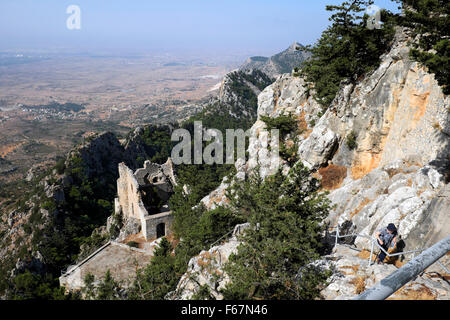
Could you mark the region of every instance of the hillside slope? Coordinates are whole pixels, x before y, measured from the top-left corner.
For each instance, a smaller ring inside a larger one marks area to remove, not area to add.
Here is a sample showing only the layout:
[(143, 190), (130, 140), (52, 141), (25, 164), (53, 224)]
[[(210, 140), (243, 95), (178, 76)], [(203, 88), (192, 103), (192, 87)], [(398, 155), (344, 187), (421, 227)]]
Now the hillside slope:
[[(329, 198), (335, 206), (325, 222), (352, 232), (370, 235), (390, 223), (396, 223), (405, 246), (404, 251), (430, 246), (450, 234), (448, 215), (450, 211), (449, 185), (450, 179), (450, 122), (449, 97), (444, 95), (434, 76), (409, 58), (407, 40), (403, 34), (398, 33), (391, 51), (383, 56), (381, 65), (354, 85), (343, 83), (340, 92), (325, 113), (306, 90), (302, 78), (289, 75), (282, 75), (258, 96), (258, 119), (253, 126), (249, 149), (249, 160), (245, 163), (237, 163), (237, 181), (258, 166), (261, 176), (273, 174), (276, 168), (266, 146), (274, 143), (268, 135), (262, 116), (276, 118), (283, 114), (291, 113), (296, 117), (301, 133), (295, 136), (287, 135), (283, 143), (296, 143), (299, 160), (313, 171), (315, 176), (321, 178), (324, 189), (330, 191)], [(217, 288), (222, 288), (228, 280), (222, 269), (223, 263), (203, 261), (201, 257), (209, 255), (206, 251), (191, 260), (189, 270), (171, 297), (190, 297), (203, 285), (207, 285), (217, 298), (221, 296)], [(347, 281), (335, 283), (339, 277), (330, 277), (330, 290), (324, 296), (329, 299), (349, 297), (355, 294), (355, 274), (338, 272)], [(447, 282), (438, 283), (422, 280), (417, 286), (424, 286), (432, 298), (444, 299), (449, 289)], [(212, 208), (226, 203), (224, 192), (229, 183), (229, 179), (202, 201), (207, 207)], [(225, 242), (222, 246), (212, 248), (209, 253), (221, 252), (220, 261), (226, 261), (233, 250), (228, 250), (229, 242)], [(352, 242), (357, 250), (370, 249), (369, 244), (364, 238), (357, 237)], [(341, 251), (334, 259), (353, 259), (349, 252)], [(362, 280), (367, 287), (375, 281), (367, 278)], [(234, 238), (230, 242), (235, 249), (238, 244)], [(215, 272), (223, 275), (219, 280), (213, 276)], [(279, 159), (287, 169), (288, 163), (283, 159)], [(365, 260), (352, 260), (356, 265)], [(200, 281), (188, 280), (192, 276)]]
[[(64, 268), (92, 252), (112, 237), (114, 230), (97, 233), (95, 229), (105, 224), (107, 219), (111, 214), (116, 193), (116, 181), (118, 177), (118, 164), (123, 161), (131, 168), (138, 168), (145, 158), (160, 161), (169, 157), (166, 153), (159, 154), (170, 141), (171, 127), (150, 127), (134, 129), (121, 143), (113, 133), (107, 132), (91, 136), (73, 149), (51, 169), (43, 172), (30, 171), (26, 180), (17, 184), (17, 198), (0, 205), (1, 220), (0, 227), (0, 291), (5, 299), (26, 295), (35, 298), (32, 287), (18, 288), (15, 278), (19, 277), (31, 277), (37, 287), (48, 283), (51, 288), (59, 286), (56, 280)], [(54, 298), (50, 290), (50, 296), (40, 297), (49, 299)]]

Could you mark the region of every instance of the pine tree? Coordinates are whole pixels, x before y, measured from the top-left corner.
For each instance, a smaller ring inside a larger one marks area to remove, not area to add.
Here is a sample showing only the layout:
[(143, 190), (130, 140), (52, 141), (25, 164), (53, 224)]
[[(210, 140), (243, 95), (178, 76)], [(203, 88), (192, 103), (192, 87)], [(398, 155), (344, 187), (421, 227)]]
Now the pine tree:
[(92, 300), (96, 298), (95, 286), (94, 284), (95, 280), (95, 276), (91, 274), (87, 274), (84, 278), (84, 288), (83, 286), (82, 291), (85, 300)]
[(189, 194), (186, 194), (181, 186), (175, 188), (175, 193), (171, 196), (170, 204), (174, 218), (173, 229), (176, 237), (182, 239), (175, 249), (176, 257), (175, 262), (177, 273), (184, 273), (191, 257), (199, 253), (201, 250), (208, 249), (211, 244), (219, 238), (230, 231), (237, 224), (244, 222), (241, 218), (236, 216), (228, 209), (223, 207), (219, 207), (213, 210), (207, 210), (200, 202), (201, 198), (196, 188), (190, 188)]
[(175, 258), (172, 254), (173, 247), (166, 238), (162, 238), (158, 247), (154, 250), (154, 255), (149, 265), (148, 265), (143, 269), (138, 270), (136, 279), (130, 293), (130, 299), (156, 300), (163, 300), (167, 293), (175, 289), (177, 283), (179, 278), (175, 271)]
[(449, 18), (450, 8), (450, 2), (447, 0), (403, 0), (404, 15), (401, 20), (403, 25), (411, 29), (413, 37), (418, 37), (417, 41), (413, 43), (413, 47), (411, 50), (411, 56), (416, 60), (428, 67), (430, 72), (434, 73), (437, 81), (443, 87), (443, 91), (446, 95), (450, 93), (450, 22)]
[(229, 194), (231, 201), (230, 205), (237, 215), (245, 216), (251, 224), (242, 237), (242, 243), (238, 248), (237, 255), (232, 255), (225, 269), (230, 276), (231, 282), (224, 291), (225, 299), (312, 299), (318, 295), (317, 285), (321, 283), (326, 279), (326, 275), (320, 272), (311, 272), (303, 273), (303, 279), (308, 278), (307, 282), (298, 280), (298, 271), (319, 257), (321, 245), (322, 220), (328, 215), (329, 207), (329, 202), (324, 195), (318, 193), (319, 181), (312, 177), (307, 169), (299, 163), (292, 168), (286, 177), (280, 171), (275, 175), (262, 180), (256, 172), (244, 182), (235, 185)]
[(117, 283), (111, 275), (110, 270), (108, 269), (103, 280), (98, 286), (97, 291), (97, 295), (96, 299), (103, 300), (114, 300), (119, 298), (119, 293), (120, 287), (118, 283)]
[(309, 84), (314, 87), (316, 100), (326, 109), (331, 103), (339, 89), (342, 80), (356, 81), (362, 75), (372, 70), (379, 65), (380, 57), (389, 47), (394, 34), (394, 22), (393, 15), (387, 11), (382, 11), (382, 19), (383, 23), (380, 29), (368, 29), (367, 24), (368, 16), (363, 13), (369, 5), (373, 5), (373, 1), (355, 0), (349, 2), (345, 1), (339, 6), (334, 5), (326, 6), (326, 10), (334, 12), (329, 19), (333, 23), (322, 34), (316, 45), (309, 49), (312, 53), (312, 58), (304, 63), (301, 73)]

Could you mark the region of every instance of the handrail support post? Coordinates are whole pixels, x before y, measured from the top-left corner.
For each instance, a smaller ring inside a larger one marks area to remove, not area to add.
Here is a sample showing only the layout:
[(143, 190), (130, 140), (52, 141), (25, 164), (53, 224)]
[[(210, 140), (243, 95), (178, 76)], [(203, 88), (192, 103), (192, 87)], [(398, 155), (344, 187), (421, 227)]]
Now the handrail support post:
[(370, 267), (372, 261), (372, 257), (374, 249), (374, 240), (372, 239), (371, 251), (370, 253), (368, 267)]
[(336, 230), (335, 245), (334, 247), (336, 248), (338, 242), (339, 232), (339, 225), (337, 225)]

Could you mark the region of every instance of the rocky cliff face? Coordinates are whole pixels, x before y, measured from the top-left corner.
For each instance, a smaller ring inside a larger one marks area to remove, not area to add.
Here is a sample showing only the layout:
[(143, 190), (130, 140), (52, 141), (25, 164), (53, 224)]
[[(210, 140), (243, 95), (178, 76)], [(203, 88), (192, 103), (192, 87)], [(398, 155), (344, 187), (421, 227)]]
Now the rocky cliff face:
[[(355, 84), (343, 84), (339, 93), (325, 113), (308, 93), (301, 78), (289, 75), (282, 75), (258, 96), (258, 119), (252, 127), (248, 162), (238, 165), (238, 176), (242, 177), (259, 164), (261, 176), (266, 176), (274, 173), (273, 161), (266, 147), (274, 142), (267, 135), (261, 116), (277, 117), (284, 113), (292, 113), (297, 119), (301, 134), (287, 137), (283, 143), (293, 140), (297, 142), (299, 159), (321, 179), (324, 189), (330, 190), (329, 197), (335, 206), (326, 222), (333, 226), (346, 225), (349, 231), (370, 235), (388, 223), (396, 223), (407, 250), (430, 246), (450, 233), (448, 213), (450, 209), (449, 187), (450, 177), (450, 116), (449, 97), (444, 95), (433, 76), (408, 57), (407, 39), (400, 33), (389, 53), (382, 57), (382, 63), (377, 69)], [(223, 193), (229, 181), (225, 181), (220, 187), (202, 201), (209, 207), (227, 203)], [(363, 238), (357, 237), (354, 242), (358, 250), (369, 248), (370, 243)], [(340, 291), (326, 297), (331, 298), (346, 294)], [(286, 161), (278, 159), (286, 167)], [(434, 298), (443, 296), (435, 293)]]

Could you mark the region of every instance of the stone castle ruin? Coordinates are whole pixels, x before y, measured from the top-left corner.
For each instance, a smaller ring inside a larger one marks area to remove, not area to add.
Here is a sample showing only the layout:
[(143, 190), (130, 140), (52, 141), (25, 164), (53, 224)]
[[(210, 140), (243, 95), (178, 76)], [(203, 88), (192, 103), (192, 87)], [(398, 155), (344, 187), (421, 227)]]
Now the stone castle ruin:
[(168, 201), (173, 191), (173, 187), (177, 185), (174, 173), (172, 160), (169, 158), (165, 164), (161, 165), (145, 161), (144, 168), (138, 169), (134, 172), (123, 163), (119, 163), (119, 178), (117, 181), (117, 193), (118, 197), (115, 200), (115, 213), (122, 216), (124, 223), (124, 227), (119, 238), (123, 238), (131, 234), (136, 234), (141, 232), (146, 241), (169, 235), (173, 218), (168, 205)]
[[(172, 216), (168, 204), (168, 200), (173, 192), (173, 188), (177, 185), (172, 162), (170, 157), (165, 164), (161, 165), (146, 161), (143, 168), (138, 169), (134, 172), (123, 163), (119, 163), (119, 178), (117, 182), (117, 197), (115, 201), (115, 212), (114, 216), (121, 217), (124, 224), (117, 239), (111, 240), (79, 263), (68, 268), (59, 279), (62, 286), (66, 287), (66, 291), (73, 291), (80, 290), (83, 286), (85, 276), (90, 273), (97, 279), (103, 278), (106, 270), (110, 270), (113, 278), (123, 282), (124, 287), (128, 286), (130, 275), (135, 271), (137, 267), (142, 268), (148, 263), (153, 255), (154, 248), (158, 245), (160, 238), (171, 234)], [(130, 237), (134, 239), (140, 238), (144, 241), (138, 249), (126, 244)]]

